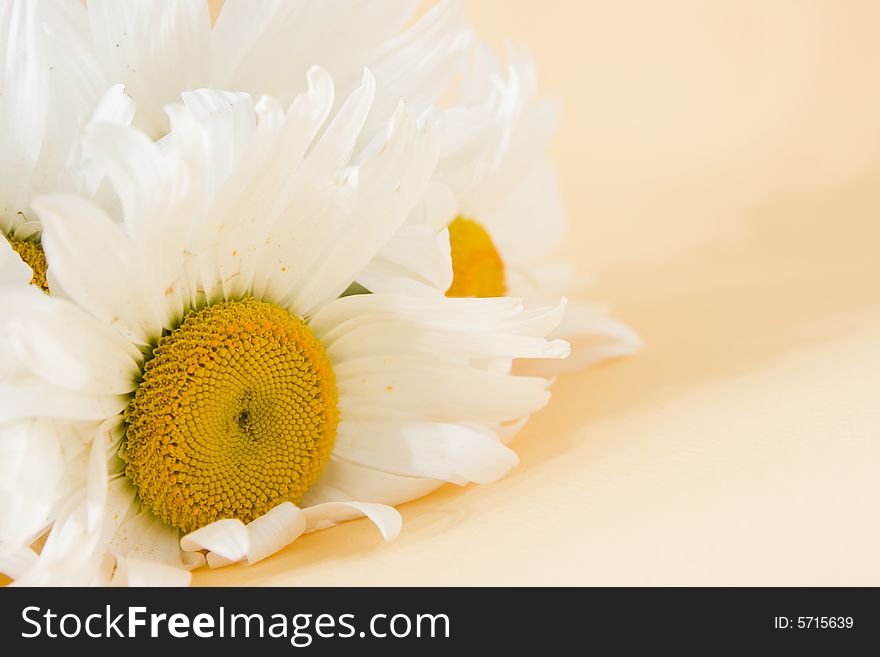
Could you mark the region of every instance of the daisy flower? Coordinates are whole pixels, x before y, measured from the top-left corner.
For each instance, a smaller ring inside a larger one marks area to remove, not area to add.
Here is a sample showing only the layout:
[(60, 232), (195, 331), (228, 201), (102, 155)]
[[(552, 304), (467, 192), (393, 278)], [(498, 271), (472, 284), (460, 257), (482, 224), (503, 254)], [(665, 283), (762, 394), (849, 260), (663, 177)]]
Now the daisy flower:
[(47, 290), (45, 257), (40, 246), (40, 228), (31, 209), (31, 200), (37, 194), (48, 191), (74, 191), (91, 194), (96, 193), (101, 179), (96, 170), (81, 166), (79, 137), (83, 126), (90, 121), (130, 122), (134, 108), (121, 85), (103, 87), (88, 64), (94, 56), (77, 38), (76, 12), (68, 12), (69, 3), (13, 1), (5, 0), (0, 3), (0, 158), (0, 282), (28, 280)]
[[(407, 225), (366, 269), (359, 280), (367, 289), (386, 289), (390, 281), (412, 278), (434, 286), (437, 292), (450, 297), (486, 297), (513, 296), (524, 299), (527, 305), (542, 306), (574, 291), (573, 265), (561, 262), (555, 253), (564, 238), (565, 216), (557, 178), (547, 150), (559, 118), (555, 103), (534, 100), (536, 85), (535, 65), (527, 52), (511, 48), (506, 69), (485, 45), (473, 48), (453, 105), (439, 113), (438, 126), (442, 133), (439, 162), (424, 202)], [(641, 339), (626, 325), (608, 316), (605, 308), (580, 302), (569, 302), (564, 319), (553, 335), (572, 341), (573, 357), (550, 368), (554, 371), (588, 366), (607, 358), (631, 354), (641, 346)], [(413, 258), (412, 236), (419, 231), (433, 231), (452, 253), (453, 277), (431, 278), (423, 272), (425, 258)]]
[[(103, 123), (88, 128), (85, 154), (104, 169), (120, 201), (121, 217), (115, 218), (81, 195), (46, 195), (33, 201), (42, 223), (52, 297), (29, 285), (0, 285), (0, 418), (27, 439), (45, 442), (40, 453), (52, 461), (52, 482), (45, 482), (44, 463), (35, 454), (5, 465), (4, 487), (20, 493), (4, 499), (3, 518), (38, 515), (43, 525), (29, 535), (0, 536), (0, 564), (22, 584), (186, 584), (190, 567), (259, 561), (308, 531), (366, 514), (389, 539), (400, 530), (400, 517), (391, 505), (423, 495), (442, 483), (494, 482), (517, 463), (517, 455), (503, 444), (504, 433), (549, 401), (548, 380), (510, 374), (513, 358), (565, 357), (568, 344), (544, 339), (563, 316), (563, 304), (525, 311), (517, 299), (461, 299), (386, 293), (339, 296), (401, 226), (425, 193), (439, 150), (430, 124), (397, 107), (379, 138), (353, 156), (374, 102), (377, 84), (369, 72), (346, 99), (337, 103), (329, 73), (313, 67), (305, 89), (288, 107), (268, 96), (254, 103), (248, 94), (204, 90), (183, 94), (184, 103), (167, 107), (170, 131), (160, 144), (134, 128)], [(28, 492), (49, 483), (55, 498), (34, 505)], [(51, 527), (39, 555), (28, 546), (47, 527)]]

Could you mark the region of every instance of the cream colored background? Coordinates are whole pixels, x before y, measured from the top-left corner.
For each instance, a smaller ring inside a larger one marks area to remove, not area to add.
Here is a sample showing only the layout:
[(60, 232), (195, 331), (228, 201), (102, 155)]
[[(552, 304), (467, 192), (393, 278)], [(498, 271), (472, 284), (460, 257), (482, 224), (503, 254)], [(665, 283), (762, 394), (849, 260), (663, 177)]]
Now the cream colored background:
[(466, 7), (481, 34), (497, 45), (505, 37), (530, 44), (540, 67), (543, 94), (561, 99), (564, 119), (553, 149), (572, 223), (566, 251), (597, 277), (589, 297), (608, 302), (643, 334), (648, 346), (639, 357), (559, 379), (552, 405), (536, 417), (515, 443), (523, 464), (505, 480), (489, 487), (448, 488), (402, 508), (405, 526), (399, 540), (385, 545), (365, 520), (305, 537), (283, 553), (249, 569), (238, 567), (197, 574), (199, 584), (342, 585), (633, 584), (880, 584), (878, 506), (880, 490), (880, 2), (832, 0), (701, 0), (685, 1), (473, 0)]

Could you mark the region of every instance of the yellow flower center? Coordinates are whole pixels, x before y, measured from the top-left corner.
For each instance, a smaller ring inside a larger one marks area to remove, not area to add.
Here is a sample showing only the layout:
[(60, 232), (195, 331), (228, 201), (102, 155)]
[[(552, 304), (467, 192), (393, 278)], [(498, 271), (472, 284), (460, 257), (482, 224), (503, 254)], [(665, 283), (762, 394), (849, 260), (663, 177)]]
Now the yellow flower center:
[(188, 533), (221, 518), (236, 518), (248, 523), (283, 501), (297, 502), (317, 479), (332, 452), (338, 419), (338, 394), (331, 364), (324, 347), (304, 322), (274, 304), (248, 299), (221, 303), (190, 313), (179, 327), (159, 340), (129, 408), (125, 441), (121, 449), (128, 477), (137, 486), (142, 504), (165, 522)]
[(21, 257), (22, 261), (30, 267), (33, 273), (31, 284), (35, 285), (41, 288), (44, 292), (48, 292), (48, 284), (46, 279), (47, 265), (45, 254), (39, 242), (11, 238), (7, 238), (14, 251)]
[(446, 293), (446, 297), (492, 297), (505, 296), (506, 290), (504, 264), (489, 234), (479, 223), (471, 219), (458, 217), (450, 223), (449, 228), (453, 274), (453, 281)]

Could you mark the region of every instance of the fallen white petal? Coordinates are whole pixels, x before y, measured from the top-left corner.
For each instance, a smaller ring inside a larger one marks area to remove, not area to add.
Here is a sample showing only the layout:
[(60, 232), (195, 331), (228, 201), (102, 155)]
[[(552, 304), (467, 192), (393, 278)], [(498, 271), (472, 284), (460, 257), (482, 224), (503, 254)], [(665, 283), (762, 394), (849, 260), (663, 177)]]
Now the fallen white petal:
[(239, 519), (223, 519), (214, 522), (184, 536), (180, 540), (180, 546), (183, 551), (192, 552), (204, 549), (217, 554), (231, 561), (238, 561), (246, 556), (249, 548), (248, 533), (245, 526)]
[(372, 503), (348, 502), (329, 502), (306, 508), (303, 511), (307, 520), (309, 532), (316, 531), (329, 527), (341, 522), (363, 516), (369, 518), (378, 528), (386, 541), (392, 540), (399, 535), (402, 525), (402, 518), (397, 510), (390, 506)]
[(208, 552), (206, 559), (207, 564), (210, 568), (214, 569), (234, 564), (240, 560), (235, 560), (227, 559), (213, 552)]
[(246, 557), (249, 564), (255, 563), (271, 555), (287, 546), (303, 534), (307, 526), (306, 516), (298, 507), (289, 502), (284, 502), (247, 525), (249, 544)]
[(206, 556), (201, 552), (181, 552), (182, 566), (188, 570), (194, 570), (206, 564)]

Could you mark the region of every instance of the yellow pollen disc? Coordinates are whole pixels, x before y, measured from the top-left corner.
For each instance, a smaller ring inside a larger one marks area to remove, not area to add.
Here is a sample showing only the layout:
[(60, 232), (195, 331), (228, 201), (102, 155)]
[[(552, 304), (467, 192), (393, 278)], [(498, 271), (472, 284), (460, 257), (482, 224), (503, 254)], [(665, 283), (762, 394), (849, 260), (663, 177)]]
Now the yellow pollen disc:
[(30, 283), (42, 289), (44, 292), (48, 292), (48, 284), (46, 279), (47, 261), (43, 250), (40, 243), (36, 242), (11, 238), (7, 238), (14, 251), (21, 257), (22, 261), (32, 269), (33, 275)]
[(453, 281), (446, 293), (446, 297), (492, 297), (505, 296), (506, 290), (504, 264), (490, 236), (479, 223), (471, 219), (458, 217), (448, 225), (450, 237), (451, 252), (453, 271)]
[(333, 448), (338, 418), (338, 393), (331, 363), (321, 343), (304, 322), (276, 305), (248, 298), (214, 305), (189, 314), (178, 328), (160, 339), (129, 408), (125, 438), (121, 453), (129, 479), (136, 485), (143, 505), (168, 524), (188, 533), (218, 519), (236, 518), (248, 523), (286, 500), (296, 503), (318, 478)]

